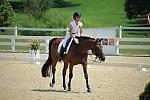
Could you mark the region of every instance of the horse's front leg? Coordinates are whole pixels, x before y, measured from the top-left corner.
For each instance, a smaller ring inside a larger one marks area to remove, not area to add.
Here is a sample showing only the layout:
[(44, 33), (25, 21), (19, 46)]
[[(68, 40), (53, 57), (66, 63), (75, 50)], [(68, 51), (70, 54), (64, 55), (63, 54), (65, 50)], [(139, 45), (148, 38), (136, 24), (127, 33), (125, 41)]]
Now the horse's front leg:
[(53, 73), (52, 83), (50, 83), (50, 87), (53, 87), (55, 82), (55, 74), (56, 68), (57, 60), (53, 60), (52, 63), (52, 75)]
[(83, 65), (84, 76), (86, 81), (87, 92), (91, 92), (90, 87), (88, 81), (88, 77), (87, 68), (87, 64), (85, 62)]
[(68, 91), (71, 91), (71, 80), (73, 76), (73, 65), (70, 64), (69, 69), (69, 78), (68, 87)]
[(66, 85), (65, 81), (66, 71), (68, 67), (68, 63), (65, 63), (64, 61), (64, 66), (62, 76), (63, 74), (63, 87), (65, 91), (66, 89)]

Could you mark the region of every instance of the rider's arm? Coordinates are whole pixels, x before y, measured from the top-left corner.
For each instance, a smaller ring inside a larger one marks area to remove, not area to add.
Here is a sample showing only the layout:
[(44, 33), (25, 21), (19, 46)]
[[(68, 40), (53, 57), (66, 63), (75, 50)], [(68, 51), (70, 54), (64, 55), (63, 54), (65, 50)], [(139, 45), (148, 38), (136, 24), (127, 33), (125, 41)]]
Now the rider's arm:
[(69, 27), (69, 32), (71, 36), (72, 37), (73, 37), (72, 32), (73, 34), (73, 26), (72, 28), (71, 23)]
[(83, 23), (81, 22), (79, 22), (80, 34), (81, 37), (83, 34), (83, 27), (82, 29)]
[(78, 27), (80, 28), (80, 36), (82, 36), (83, 31), (82, 27)]

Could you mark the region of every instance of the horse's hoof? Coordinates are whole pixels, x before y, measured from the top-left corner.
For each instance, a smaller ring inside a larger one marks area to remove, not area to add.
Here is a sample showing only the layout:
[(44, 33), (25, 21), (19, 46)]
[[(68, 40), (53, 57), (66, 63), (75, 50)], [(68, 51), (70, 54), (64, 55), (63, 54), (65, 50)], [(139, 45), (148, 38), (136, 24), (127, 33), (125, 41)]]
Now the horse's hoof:
[(55, 85), (51, 83), (50, 82), (50, 87), (53, 87)]
[(68, 91), (71, 91), (71, 88), (68, 88)]
[(64, 90), (66, 90), (66, 87), (64, 87)]
[(89, 89), (86, 91), (89, 93), (92, 91)]

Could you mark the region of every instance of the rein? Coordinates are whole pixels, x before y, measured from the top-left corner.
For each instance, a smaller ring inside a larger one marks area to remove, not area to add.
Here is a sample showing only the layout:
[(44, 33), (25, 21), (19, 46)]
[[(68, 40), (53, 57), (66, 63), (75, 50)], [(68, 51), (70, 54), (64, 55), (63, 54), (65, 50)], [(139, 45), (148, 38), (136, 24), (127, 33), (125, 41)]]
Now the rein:
[(100, 58), (98, 62), (97, 59), (99, 57), (94, 56), (96, 57), (92, 57), (91, 54), (89, 57), (92, 59), (86, 59), (93, 62), (89, 63), (90, 64), (94, 64), (96, 62), (97, 63), (101, 63), (101, 59)]

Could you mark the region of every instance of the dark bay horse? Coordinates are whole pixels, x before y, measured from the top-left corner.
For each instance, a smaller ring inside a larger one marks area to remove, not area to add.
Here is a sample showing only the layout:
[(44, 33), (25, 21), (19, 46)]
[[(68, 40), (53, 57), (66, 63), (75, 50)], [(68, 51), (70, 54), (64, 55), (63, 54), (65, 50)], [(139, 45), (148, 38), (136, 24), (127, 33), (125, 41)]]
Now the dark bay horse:
[[(100, 60), (105, 61), (105, 57), (102, 51), (101, 40), (103, 39), (96, 39), (84, 36), (80, 36), (82, 37), (75, 37), (79, 40), (79, 44), (77, 44), (73, 41), (71, 45), (67, 55), (64, 55), (62, 61), (63, 59), (64, 64), (63, 73), (63, 87), (66, 91), (66, 85), (65, 81), (66, 71), (69, 65), (69, 74), (68, 91), (72, 90), (71, 89), (71, 80), (73, 76), (73, 66), (79, 64), (81, 64), (83, 67), (84, 76), (86, 81), (87, 92), (90, 92), (90, 87), (88, 81), (87, 64), (88, 50), (91, 50), (94, 55), (100, 59)], [(48, 76), (48, 70), (49, 68), (52, 69), (53, 78), (52, 79), (52, 83), (50, 83), (50, 86), (53, 87), (55, 82), (55, 76), (56, 66), (58, 59), (58, 55), (59, 55), (57, 50), (58, 48), (59, 43), (62, 41), (62, 38), (53, 38), (49, 43), (49, 56), (46, 62), (43, 66), (41, 70), (43, 78)]]

